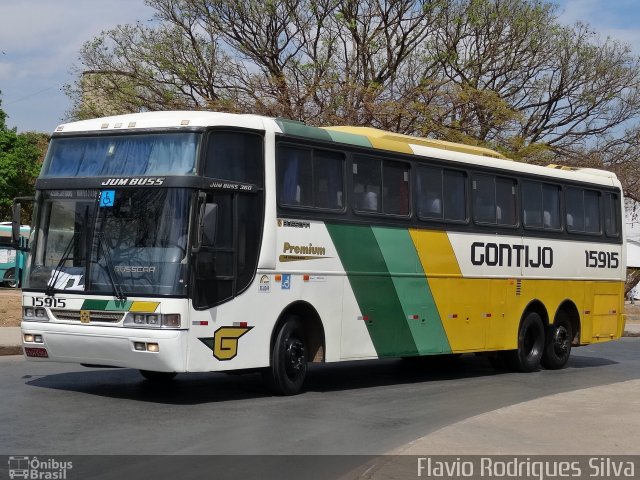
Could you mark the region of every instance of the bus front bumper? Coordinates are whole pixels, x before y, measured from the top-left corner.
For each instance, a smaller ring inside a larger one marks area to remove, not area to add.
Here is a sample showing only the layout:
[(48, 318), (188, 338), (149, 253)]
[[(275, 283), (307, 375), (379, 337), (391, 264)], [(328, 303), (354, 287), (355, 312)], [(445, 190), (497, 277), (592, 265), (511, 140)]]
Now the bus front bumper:
[(83, 326), (42, 322), (23, 322), (21, 326), (23, 348), (27, 359), (33, 361), (47, 361), (88, 364), (139, 369), (163, 372), (184, 372), (186, 368), (186, 357), (188, 338), (188, 330), (163, 330), (116, 327)]

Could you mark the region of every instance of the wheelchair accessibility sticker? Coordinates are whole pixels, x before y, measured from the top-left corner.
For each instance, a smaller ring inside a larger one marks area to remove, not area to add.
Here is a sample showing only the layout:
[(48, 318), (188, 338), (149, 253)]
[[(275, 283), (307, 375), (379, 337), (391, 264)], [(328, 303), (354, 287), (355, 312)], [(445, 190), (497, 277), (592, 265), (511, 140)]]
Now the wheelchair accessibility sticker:
[(289, 274), (282, 274), (281, 284), (281, 288), (285, 290), (289, 290), (291, 285), (291, 275)]
[(113, 207), (115, 198), (115, 190), (103, 190), (105, 191), (101, 191), (100, 198), (100, 204), (99, 202), (100, 207)]

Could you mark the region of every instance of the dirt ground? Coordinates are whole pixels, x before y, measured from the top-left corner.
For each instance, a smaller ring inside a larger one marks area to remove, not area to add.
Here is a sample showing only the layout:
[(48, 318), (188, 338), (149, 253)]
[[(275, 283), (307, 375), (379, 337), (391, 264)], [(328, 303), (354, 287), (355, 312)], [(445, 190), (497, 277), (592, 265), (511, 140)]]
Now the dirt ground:
[(19, 326), (22, 317), (21, 308), (21, 291), (12, 289), (0, 289), (0, 327), (4, 327)]
[[(4, 327), (19, 326), (21, 318), (21, 291), (10, 289), (0, 289), (0, 327)], [(625, 308), (625, 312), (627, 315), (627, 323), (640, 324), (640, 300), (634, 304), (626, 303)]]

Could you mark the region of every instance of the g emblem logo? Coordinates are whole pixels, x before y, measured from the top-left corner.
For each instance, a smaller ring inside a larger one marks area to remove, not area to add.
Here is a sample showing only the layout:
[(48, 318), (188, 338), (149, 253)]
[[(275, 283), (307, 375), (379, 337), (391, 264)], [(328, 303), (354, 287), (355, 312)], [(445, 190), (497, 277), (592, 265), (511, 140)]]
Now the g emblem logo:
[(237, 356), (239, 338), (241, 337), (254, 327), (221, 327), (214, 333), (213, 350), (213, 354), (215, 358), (221, 361), (231, 360)]

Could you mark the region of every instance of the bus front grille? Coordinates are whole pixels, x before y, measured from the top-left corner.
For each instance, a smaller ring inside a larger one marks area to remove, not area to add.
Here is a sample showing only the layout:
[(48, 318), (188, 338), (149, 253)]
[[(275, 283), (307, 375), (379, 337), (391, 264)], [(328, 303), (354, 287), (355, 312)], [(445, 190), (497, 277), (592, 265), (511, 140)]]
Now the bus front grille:
[[(124, 315), (120, 312), (112, 312), (89, 310), (90, 311), (70, 310), (53, 310), (52, 308), (51, 313), (57, 320), (68, 321), (72, 321), (84, 323), (91, 323), (97, 322), (106, 323), (117, 323), (121, 321)], [(84, 311), (88, 313), (88, 322), (86, 321), (87, 315)], [(85, 321), (82, 321), (84, 317)]]

